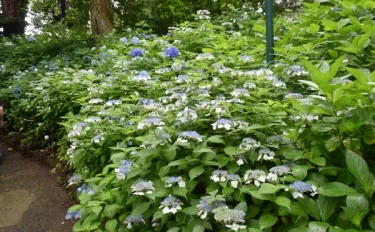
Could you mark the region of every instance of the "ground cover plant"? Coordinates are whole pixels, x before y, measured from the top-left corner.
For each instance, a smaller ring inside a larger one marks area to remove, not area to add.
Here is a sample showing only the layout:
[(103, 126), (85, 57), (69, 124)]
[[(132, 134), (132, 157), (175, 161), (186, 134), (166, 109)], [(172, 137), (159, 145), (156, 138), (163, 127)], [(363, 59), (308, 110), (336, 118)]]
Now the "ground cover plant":
[(204, 10), (196, 12), (196, 21), (171, 28), (167, 36), (158, 36), (131, 31), (120, 37), (113, 35), (105, 37), (99, 46), (84, 48), (46, 60), (26, 71), (21, 71), (12, 77), (10, 87), (3, 94), (12, 107), (9, 112), (14, 128), (22, 132), (26, 143), (60, 143), (60, 160), (67, 162), (75, 172), (69, 184), (77, 186), (80, 203), (70, 208), (66, 219), (78, 219), (73, 231), (291, 231), (375, 231), (373, 145), (375, 141), (374, 114), (374, 21), (369, 15), (375, 13), (372, 1), (342, 1), (340, 6), (306, 3), (298, 21), (292, 19), (296, 15), (281, 14), (276, 21), (276, 63), (268, 67), (264, 62), (264, 20), (262, 15), (245, 7), (233, 11), (212, 22), (208, 20), (209, 12)]

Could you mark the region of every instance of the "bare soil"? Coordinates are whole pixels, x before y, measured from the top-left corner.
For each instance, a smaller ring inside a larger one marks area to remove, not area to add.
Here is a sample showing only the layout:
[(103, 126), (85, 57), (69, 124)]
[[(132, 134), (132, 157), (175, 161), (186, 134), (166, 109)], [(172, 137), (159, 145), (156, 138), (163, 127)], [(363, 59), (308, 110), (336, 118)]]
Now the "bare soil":
[(52, 175), (49, 168), (16, 151), (13, 150), (4, 143), (2, 143), (0, 148), (3, 153), (3, 163), (0, 167), (0, 232), (71, 232), (73, 223), (64, 219), (70, 203), (66, 190), (57, 183), (57, 177)]

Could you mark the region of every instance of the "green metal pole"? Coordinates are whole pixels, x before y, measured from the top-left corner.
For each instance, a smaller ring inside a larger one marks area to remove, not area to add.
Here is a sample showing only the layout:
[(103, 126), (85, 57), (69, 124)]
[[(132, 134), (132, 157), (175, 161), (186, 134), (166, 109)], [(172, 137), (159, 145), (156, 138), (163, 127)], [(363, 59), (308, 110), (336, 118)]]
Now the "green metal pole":
[(274, 53), (273, 49), (274, 45), (274, 39), (273, 20), (273, 0), (266, 0), (265, 6), (266, 14), (266, 50), (267, 62), (268, 64), (272, 64), (274, 61)]

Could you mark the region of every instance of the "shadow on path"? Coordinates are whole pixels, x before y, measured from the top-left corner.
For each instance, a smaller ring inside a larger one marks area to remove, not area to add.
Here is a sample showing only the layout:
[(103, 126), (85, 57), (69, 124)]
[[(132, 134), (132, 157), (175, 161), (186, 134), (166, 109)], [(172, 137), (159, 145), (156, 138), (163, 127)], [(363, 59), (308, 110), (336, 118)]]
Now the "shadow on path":
[(8, 147), (2, 143), (1, 146), (4, 156), (3, 164), (0, 167), (0, 232), (72, 232), (72, 222), (64, 220), (66, 213), (69, 206), (69, 202), (67, 194), (63, 187), (59, 186), (56, 180), (56, 177), (51, 174), (49, 169), (14, 151), (8, 151)]

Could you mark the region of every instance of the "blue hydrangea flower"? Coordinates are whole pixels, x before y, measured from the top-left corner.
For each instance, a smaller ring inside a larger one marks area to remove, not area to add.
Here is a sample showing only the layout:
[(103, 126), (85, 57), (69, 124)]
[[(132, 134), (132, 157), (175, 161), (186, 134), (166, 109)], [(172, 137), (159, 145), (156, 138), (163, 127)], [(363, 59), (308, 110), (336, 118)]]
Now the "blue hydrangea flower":
[(136, 183), (131, 186), (132, 190), (132, 193), (136, 195), (139, 195), (152, 194), (153, 191), (155, 191), (155, 189), (152, 181), (143, 181)]
[(294, 181), (289, 187), (294, 190), (292, 193), (293, 197), (296, 198), (301, 198), (305, 197), (303, 195), (304, 192), (308, 192), (312, 193), (309, 195), (313, 196), (316, 195), (316, 190), (317, 190), (316, 186), (313, 185), (309, 183), (301, 181)]
[(144, 77), (149, 77), (149, 75), (147, 71), (142, 71), (137, 75)]
[(132, 44), (135, 45), (140, 43), (140, 39), (136, 37), (133, 37), (132, 40)]
[(164, 199), (161, 203), (160, 207), (158, 208), (162, 209), (163, 214), (167, 214), (170, 213), (174, 214), (181, 210), (183, 208), (180, 206), (184, 204), (177, 198), (173, 196), (169, 195), (169, 197), (164, 198)]
[(66, 217), (65, 215), (66, 220), (69, 220), (74, 218), (75, 219), (79, 219), (81, 216), (81, 212), (79, 211), (70, 211), (72, 212), (67, 212)]
[(179, 51), (177, 48), (173, 47), (169, 47), (165, 52), (166, 56), (169, 58), (174, 58), (178, 57), (180, 52)]
[(68, 186), (72, 186), (71, 185), (79, 183), (82, 179), (82, 176), (80, 174), (76, 174), (72, 176), (68, 181), (69, 185), (68, 183)]
[(140, 122), (139, 123), (137, 128), (140, 129), (144, 129), (145, 127), (147, 128), (155, 126), (163, 126), (165, 124), (160, 118), (154, 117), (150, 117), (145, 119)]
[(120, 180), (121, 180), (125, 179), (127, 174), (131, 171), (131, 166), (133, 163), (133, 161), (121, 160), (121, 165), (117, 168), (115, 169), (116, 175), (116, 177)]
[(180, 142), (185, 143), (183, 142), (188, 142), (188, 140), (196, 140), (200, 142), (202, 142), (202, 136), (198, 133), (195, 131), (185, 131), (181, 133), (178, 137), (177, 141)]
[(86, 193), (90, 195), (93, 195), (94, 193), (93, 189), (91, 188), (93, 187), (88, 186), (85, 184), (81, 185), (83, 186), (78, 187), (77, 191), (82, 193), (82, 194)]
[(186, 187), (186, 183), (185, 182), (182, 178), (181, 176), (172, 176), (174, 177), (170, 177), (166, 180), (165, 185), (167, 187), (171, 187), (175, 184), (177, 183), (179, 186), (180, 187)]
[(120, 42), (122, 42), (124, 44), (128, 43), (127, 42), (127, 40), (124, 36), (123, 38), (120, 38)]
[(197, 206), (197, 207), (199, 211), (198, 216), (202, 217), (200, 218), (202, 219), (206, 218), (208, 213), (212, 212), (214, 209), (223, 207), (227, 207), (225, 202), (223, 201), (216, 201), (210, 202), (210, 201), (206, 199), (202, 199), (198, 205)]
[(34, 42), (37, 40), (33, 37), (29, 37), (25, 39), (29, 42)]
[(133, 224), (137, 224), (141, 223), (145, 224), (145, 222), (142, 215), (141, 215), (134, 217), (130, 216), (129, 215), (123, 223), (126, 224), (128, 229), (132, 229), (133, 225)]
[(216, 122), (212, 124), (213, 128), (213, 130), (224, 128), (227, 130), (230, 130), (234, 125), (233, 121), (229, 119), (221, 118), (216, 121)]
[(134, 57), (138, 57), (142, 56), (142, 49), (138, 48), (134, 49), (130, 52), (130, 54), (133, 58)]

